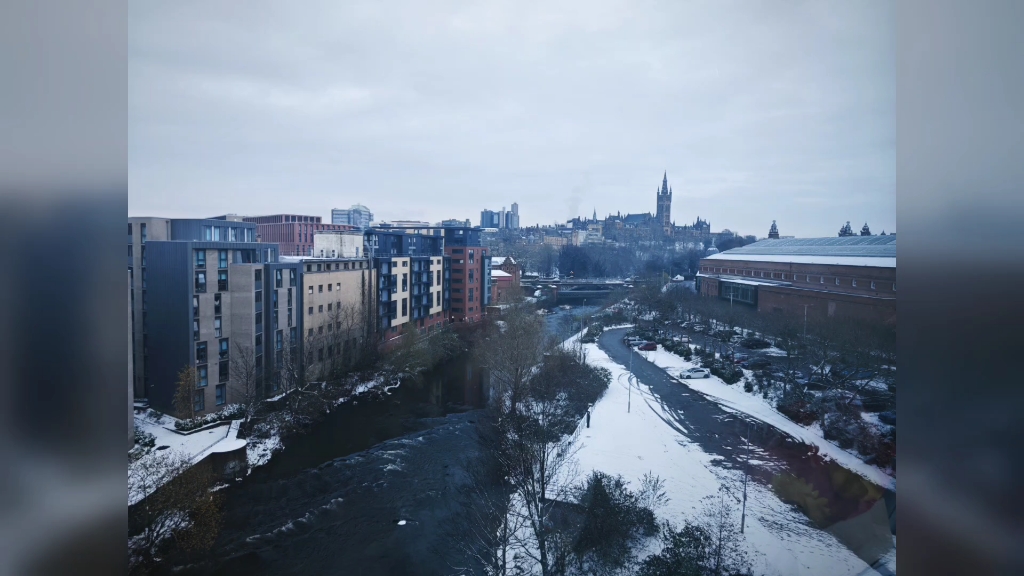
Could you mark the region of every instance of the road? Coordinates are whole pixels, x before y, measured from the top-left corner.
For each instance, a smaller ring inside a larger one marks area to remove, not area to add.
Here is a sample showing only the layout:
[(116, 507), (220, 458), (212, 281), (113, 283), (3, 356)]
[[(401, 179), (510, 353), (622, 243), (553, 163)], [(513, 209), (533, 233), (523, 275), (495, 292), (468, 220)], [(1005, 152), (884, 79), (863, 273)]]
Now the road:
[[(721, 457), (718, 465), (739, 470), (745, 465), (747, 452), (746, 438), (749, 430), (751, 450), (758, 464), (751, 467), (751, 478), (770, 487), (777, 484), (782, 479), (796, 478), (799, 484), (818, 492), (818, 497), (827, 500), (827, 513), (817, 521), (818, 526), (831, 532), (869, 564), (891, 547), (891, 540), (879, 538), (880, 526), (864, 526), (867, 511), (877, 504), (884, 507), (885, 502), (877, 497), (884, 491), (860, 476), (818, 456), (814, 449), (768, 425), (722, 408), (718, 404), (670, 377), (665, 371), (633, 351), (622, 342), (627, 329), (615, 329), (604, 332), (597, 343), (614, 361), (628, 367), (632, 352), (632, 370), (637, 379), (650, 390), (648, 401), (657, 402), (672, 419), (668, 424), (696, 443), (706, 452)], [(862, 523), (854, 530), (838, 530), (852, 523)]]

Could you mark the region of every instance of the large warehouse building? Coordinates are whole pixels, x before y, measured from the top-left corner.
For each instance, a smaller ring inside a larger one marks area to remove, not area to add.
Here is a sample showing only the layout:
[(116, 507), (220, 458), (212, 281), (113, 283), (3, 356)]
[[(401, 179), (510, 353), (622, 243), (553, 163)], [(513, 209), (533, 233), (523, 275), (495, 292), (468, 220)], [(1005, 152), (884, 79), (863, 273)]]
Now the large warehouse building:
[(896, 324), (896, 235), (790, 239), (767, 239), (701, 259), (697, 282), (701, 295), (733, 301), (733, 305), (751, 305), (759, 311), (789, 314), (803, 318), (842, 317)]

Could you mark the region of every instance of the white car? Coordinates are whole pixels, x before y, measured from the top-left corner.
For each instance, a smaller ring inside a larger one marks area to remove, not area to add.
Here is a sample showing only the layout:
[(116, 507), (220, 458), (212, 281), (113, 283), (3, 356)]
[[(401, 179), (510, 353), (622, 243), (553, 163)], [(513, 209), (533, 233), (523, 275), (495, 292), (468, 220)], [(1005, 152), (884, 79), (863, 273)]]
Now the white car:
[(710, 378), (710, 371), (705, 368), (691, 368), (682, 371), (679, 376), (681, 379), (702, 378)]

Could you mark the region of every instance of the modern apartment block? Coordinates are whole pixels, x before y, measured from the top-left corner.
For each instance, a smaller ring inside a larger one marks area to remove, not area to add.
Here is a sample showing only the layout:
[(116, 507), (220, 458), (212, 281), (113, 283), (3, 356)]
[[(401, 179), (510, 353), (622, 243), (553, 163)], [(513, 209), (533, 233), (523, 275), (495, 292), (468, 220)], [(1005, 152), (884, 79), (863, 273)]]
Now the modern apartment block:
[(485, 308), (491, 301), (489, 249), (482, 246), (481, 232), (480, 228), (444, 228), (444, 254), (451, 259), (451, 317), (454, 322), (476, 322), (480, 320)]
[(154, 273), (148, 251), (152, 242), (166, 241), (255, 242), (255, 229), (253, 225), (239, 222), (230, 222), (223, 219), (174, 219), (151, 217), (132, 217), (128, 223), (129, 266), (133, 367), (133, 387), (135, 396), (141, 398), (147, 397), (147, 360), (151, 330), (147, 322), (152, 301), (152, 282), (149, 276)]
[(135, 352), (136, 374), (142, 373), (144, 395), (153, 407), (166, 412), (172, 412), (178, 373), (187, 366), (196, 367), (199, 383), (194, 394), (194, 408), (198, 414), (214, 411), (225, 404), (241, 401), (241, 391), (234, 389), (231, 380), (231, 361), (242, 351), (255, 351), (262, 325), (260, 284), (266, 264), (278, 259), (277, 245), (247, 241), (255, 236), (254, 224), (221, 220), (166, 220), (166, 234), (161, 231), (159, 241), (150, 235), (160, 224), (159, 219), (131, 218), (141, 244), (145, 245), (142, 277), (134, 282), (135, 299), (142, 298), (142, 322), (134, 321), (135, 333), (142, 332), (141, 345)]
[(323, 223), (320, 216), (279, 214), (263, 216), (248, 216), (241, 218), (245, 222), (256, 224), (256, 233), (260, 242), (278, 243), (281, 256), (311, 256), (313, 248), (313, 238), (316, 233), (327, 231), (338, 231), (355, 230), (356, 226), (344, 224)]
[(364, 252), (371, 256), (377, 275), (377, 294), (376, 307), (377, 329), (383, 341), (396, 338), (409, 329), (416, 329), (428, 333), (448, 321), (451, 296), (449, 286), (451, 276), (450, 263), (444, 252), (444, 237), (435, 235), (411, 234), (403, 230), (373, 228), (366, 231)]
[(374, 217), (369, 208), (360, 204), (354, 204), (348, 209), (332, 209), (331, 212), (332, 223), (352, 226), (359, 230), (364, 230), (370, 227)]

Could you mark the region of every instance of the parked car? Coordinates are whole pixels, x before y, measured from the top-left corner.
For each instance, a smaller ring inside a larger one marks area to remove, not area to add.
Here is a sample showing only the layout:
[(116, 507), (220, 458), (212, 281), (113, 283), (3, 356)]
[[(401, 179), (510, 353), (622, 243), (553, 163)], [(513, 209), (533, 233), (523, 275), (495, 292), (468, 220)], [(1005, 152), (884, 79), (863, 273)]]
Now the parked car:
[(740, 345), (746, 348), (751, 349), (761, 349), (768, 348), (772, 345), (768, 341), (760, 338), (745, 338), (740, 341)]
[(748, 360), (751, 357), (747, 354), (740, 353), (733, 355), (732, 359), (735, 364), (739, 364)]
[(689, 368), (691, 369), (686, 369), (681, 372), (679, 377), (682, 379), (701, 378), (710, 378), (710, 371), (705, 368)]
[(672, 338), (674, 341), (680, 343), (690, 343), (691, 341), (690, 337), (684, 336), (677, 336)]
[(772, 365), (771, 361), (764, 358), (755, 358), (741, 363), (741, 366), (744, 368), (753, 370), (766, 368)]
[(639, 345), (638, 349), (644, 351), (653, 351), (657, 350), (657, 344), (654, 342), (645, 342)]
[(628, 336), (623, 339), (623, 342), (628, 346), (635, 346), (644, 342), (644, 340), (638, 337), (634, 336)]

